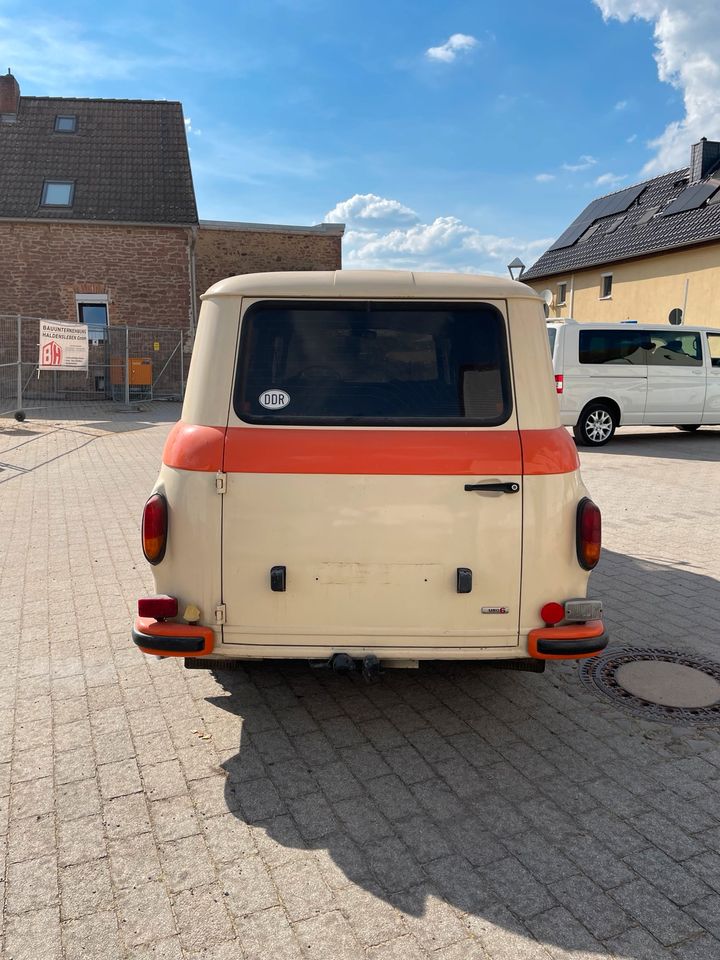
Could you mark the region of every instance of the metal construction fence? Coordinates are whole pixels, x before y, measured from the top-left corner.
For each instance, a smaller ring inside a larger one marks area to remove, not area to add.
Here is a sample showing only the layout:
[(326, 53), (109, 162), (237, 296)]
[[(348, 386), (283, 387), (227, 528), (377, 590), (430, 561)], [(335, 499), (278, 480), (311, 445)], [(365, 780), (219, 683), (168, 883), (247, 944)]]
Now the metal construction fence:
[(189, 361), (188, 332), (164, 328), (116, 326), (89, 327), (88, 370), (38, 370), (38, 362), (41, 319), (59, 322), (44, 318), (0, 314), (0, 414), (19, 410), (38, 401), (62, 401), (113, 400), (125, 403), (155, 399), (182, 400)]

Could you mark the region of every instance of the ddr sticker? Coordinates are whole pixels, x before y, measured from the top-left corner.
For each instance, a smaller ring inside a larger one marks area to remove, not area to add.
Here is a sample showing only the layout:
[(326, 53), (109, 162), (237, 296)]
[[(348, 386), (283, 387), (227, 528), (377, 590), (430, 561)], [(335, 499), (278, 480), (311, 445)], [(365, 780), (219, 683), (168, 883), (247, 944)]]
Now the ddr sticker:
[(509, 608), (505, 606), (486, 606), (481, 608), (481, 612), (484, 614), (509, 614)]
[(267, 390), (260, 394), (258, 399), (261, 406), (270, 410), (278, 410), (287, 406), (290, 402), (290, 398), (289, 394), (281, 390)]

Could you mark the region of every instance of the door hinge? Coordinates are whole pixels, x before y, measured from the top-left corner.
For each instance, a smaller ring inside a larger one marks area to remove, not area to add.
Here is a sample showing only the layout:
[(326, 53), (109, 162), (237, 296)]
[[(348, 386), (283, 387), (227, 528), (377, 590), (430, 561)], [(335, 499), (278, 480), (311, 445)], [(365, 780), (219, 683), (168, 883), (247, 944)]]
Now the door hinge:
[(216, 475), (216, 492), (219, 494), (225, 494), (227, 490), (227, 475), (219, 470)]
[(214, 613), (215, 613), (215, 624), (226, 624), (226, 605), (223, 603), (221, 603), (216, 606)]

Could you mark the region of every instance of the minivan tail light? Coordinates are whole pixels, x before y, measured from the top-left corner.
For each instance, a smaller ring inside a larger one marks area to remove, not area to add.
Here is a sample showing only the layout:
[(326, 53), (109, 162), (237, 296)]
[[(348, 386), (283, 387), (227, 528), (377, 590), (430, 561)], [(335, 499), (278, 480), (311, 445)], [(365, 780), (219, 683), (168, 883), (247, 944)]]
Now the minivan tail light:
[(560, 374), (556, 374), (554, 380), (555, 378), (556, 394), (563, 394), (564, 388), (564, 375)]
[(167, 540), (168, 520), (167, 502), (163, 494), (153, 494), (145, 504), (142, 520), (142, 540), (143, 550), (146, 560), (153, 565), (157, 564), (164, 558)]
[(597, 564), (600, 558), (601, 548), (601, 513), (598, 507), (588, 498), (583, 498), (578, 505), (577, 512), (577, 555), (580, 565), (586, 570), (592, 570)]
[(165, 595), (142, 598), (138, 599), (138, 616), (146, 618), (151, 618), (157, 620), (163, 620), (177, 616), (178, 610), (178, 602), (177, 598)]

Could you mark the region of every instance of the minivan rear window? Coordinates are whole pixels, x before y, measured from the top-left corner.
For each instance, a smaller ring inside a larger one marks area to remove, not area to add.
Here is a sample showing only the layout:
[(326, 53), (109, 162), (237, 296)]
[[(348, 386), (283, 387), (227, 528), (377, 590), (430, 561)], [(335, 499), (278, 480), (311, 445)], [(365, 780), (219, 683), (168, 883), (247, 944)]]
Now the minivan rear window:
[(625, 331), (581, 330), (579, 334), (579, 363), (584, 364), (647, 364), (647, 356), (648, 334), (641, 331)]
[(262, 301), (248, 307), (243, 319), (234, 396), (234, 412), (246, 422), (274, 424), (420, 425), (496, 426), (508, 420), (512, 406), (505, 322), (499, 311), (490, 304), (306, 301)]

